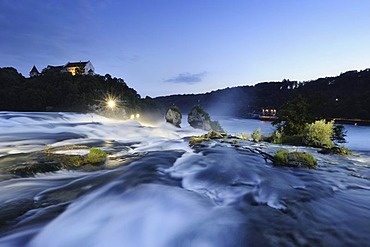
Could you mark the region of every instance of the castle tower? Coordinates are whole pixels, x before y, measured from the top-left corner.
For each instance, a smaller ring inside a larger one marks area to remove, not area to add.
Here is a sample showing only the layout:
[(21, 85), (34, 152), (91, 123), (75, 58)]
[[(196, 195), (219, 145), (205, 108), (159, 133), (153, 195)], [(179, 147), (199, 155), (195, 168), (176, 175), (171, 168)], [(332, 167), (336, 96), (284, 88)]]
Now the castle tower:
[(34, 77), (39, 75), (40, 74), (35, 65), (34, 65), (29, 74), (30, 74), (30, 77)]

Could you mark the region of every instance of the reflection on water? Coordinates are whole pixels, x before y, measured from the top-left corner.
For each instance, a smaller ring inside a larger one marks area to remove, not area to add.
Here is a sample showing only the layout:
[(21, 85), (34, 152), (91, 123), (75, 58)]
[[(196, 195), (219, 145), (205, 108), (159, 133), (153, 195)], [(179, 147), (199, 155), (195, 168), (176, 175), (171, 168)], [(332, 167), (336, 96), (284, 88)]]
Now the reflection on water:
[[(311, 148), (287, 147), (311, 152), (319, 161), (318, 170), (277, 168), (260, 156), (243, 148), (258, 145), (245, 141), (240, 141), (240, 149), (227, 144), (212, 142), (207, 146), (191, 149), (186, 140), (187, 136), (204, 133), (184, 125), (182, 130), (165, 124), (158, 127), (145, 127), (136, 122), (111, 121), (95, 115), (93, 124), (89, 115), (64, 113), (0, 113), (0, 152), (4, 157), (12, 153), (27, 152), (43, 149), (47, 143), (55, 146), (84, 143), (97, 146), (110, 151), (115, 163), (112, 168), (89, 172), (75, 171), (60, 171), (55, 173), (41, 174), (34, 177), (0, 181), (0, 246), (312, 246), (367, 246), (370, 240), (368, 232), (370, 219), (370, 148), (362, 143), (370, 133), (370, 128), (348, 128), (349, 146), (354, 148), (356, 155), (348, 157), (321, 155)], [(249, 132), (260, 124), (263, 131), (268, 131), (270, 126), (255, 120), (220, 120), (222, 126), (231, 133)], [(272, 152), (281, 146), (275, 145), (259, 145), (265, 152)], [(136, 158), (123, 165), (116, 165), (127, 156), (137, 154)], [(27, 138), (20, 138), (26, 133)]]

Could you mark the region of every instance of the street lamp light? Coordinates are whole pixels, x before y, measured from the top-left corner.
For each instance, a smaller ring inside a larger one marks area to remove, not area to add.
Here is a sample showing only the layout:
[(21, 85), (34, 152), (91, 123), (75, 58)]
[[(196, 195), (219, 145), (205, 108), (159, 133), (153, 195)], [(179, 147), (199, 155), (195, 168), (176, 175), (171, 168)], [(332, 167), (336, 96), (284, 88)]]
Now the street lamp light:
[(116, 102), (114, 100), (110, 99), (107, 101), (107, 106), (112, 109), (115, 108), (116, 104)]

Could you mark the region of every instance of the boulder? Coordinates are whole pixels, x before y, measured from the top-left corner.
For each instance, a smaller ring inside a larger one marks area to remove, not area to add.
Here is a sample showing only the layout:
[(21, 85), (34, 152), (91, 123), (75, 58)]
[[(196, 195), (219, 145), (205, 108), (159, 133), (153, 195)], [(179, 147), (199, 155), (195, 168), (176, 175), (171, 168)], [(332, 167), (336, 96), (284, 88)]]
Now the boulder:
[(170, 123), (175, 126), (180, 128), (180, 126), (182, 118), (182, 114), (178, 107), (174, 106), (170, 106), (172, 107), (169, 107), (165, 115), (166, 122)]
[(188, 122), (193, 128), (202, 129), (207, 131), (214, 130), (214, 131), (223, 133), (225, 132), (220, 125), (218, 121), (212, 121), (209, 115), (203, 108), (199, 106), (194, 106), (196, 107), (193, 107), (188, 115)]
[(197, 106), (193, 107), (188, 115), (188, 122), (193, 128), (207, 130), (205, 131), (209, 131), (212, 129), (211, 126), (211, 122), (209, 114), (202, 108), (200, 106)]
[(340, 147), (334, 146), (336, 147), (328, 148), (324, 148), (318, 151), (319, 153), (324, 154), (329, 154), (346, 155), (351, 155), (352, 153), (352, 151), (345, 147), (344, 146)]

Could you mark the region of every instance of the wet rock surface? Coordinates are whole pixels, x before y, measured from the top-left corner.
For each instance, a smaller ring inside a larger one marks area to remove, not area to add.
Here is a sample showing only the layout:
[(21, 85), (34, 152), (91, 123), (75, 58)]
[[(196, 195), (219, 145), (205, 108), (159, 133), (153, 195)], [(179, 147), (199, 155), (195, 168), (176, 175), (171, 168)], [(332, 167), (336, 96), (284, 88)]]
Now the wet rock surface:
[(169, 107), (165, 115), (165, 118), (166, 122), (170, 123), (175, 126), (178, 127), (180, 127), (181, 122), (182, 118), (182, 114), (180, 110), (176, 106), (173, 106)]

